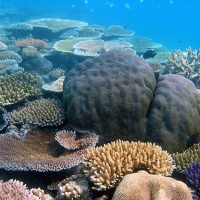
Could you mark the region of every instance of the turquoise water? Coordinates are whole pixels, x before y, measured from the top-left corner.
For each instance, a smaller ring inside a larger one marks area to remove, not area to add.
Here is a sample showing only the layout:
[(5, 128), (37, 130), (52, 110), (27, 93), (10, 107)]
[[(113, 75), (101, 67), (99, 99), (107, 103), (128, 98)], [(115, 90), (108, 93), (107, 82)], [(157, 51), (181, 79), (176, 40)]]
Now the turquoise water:
[(1, 16), (1, 21), (5, 20), (9, 23), (42, 17), (52, 17), (67, 18), (81, 20), (88, 22), (90, 24), (98, 24), (106, 27), (113, 24), (121, 25), (127, 28), (135, 31), (136, 35), (149, 37), (155, 41), (161, 43), (171, 50), (176, 49), (181, 49), (183, 50), (189, 46), (196, 49), (199, 49), (200, 43), (200, 28), (199, 24), (200, 12), (200, 0), (194, 0), (189, 1), (183, 0), (106, 0), (76, 0), (72, 1), (66, 0), (33, 0), (17, 0), (13, 1), (5, 0), (1, 0), (0, 5), (1, 9), (17, 9), (19, 12), (18, 16)]

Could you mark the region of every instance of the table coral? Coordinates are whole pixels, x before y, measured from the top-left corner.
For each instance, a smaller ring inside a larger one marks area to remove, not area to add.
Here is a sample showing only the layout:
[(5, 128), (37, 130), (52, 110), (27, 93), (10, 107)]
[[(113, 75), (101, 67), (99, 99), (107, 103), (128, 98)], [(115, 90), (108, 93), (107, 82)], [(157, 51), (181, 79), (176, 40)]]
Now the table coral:
[(171, 156), (165, 151), (161, 147), (151, 143), (131, 142), (118, 140), (118, 141), (107, 144), (103, 146), (88, 150), (86, 155), (84, 158), (84, 163), (86, 167), (85, 172), (91, 180), (95, 185), (92, 189), (99, 190), (103, 190), (111, 188), (115, 186), (125, 175), (130, 173), (137, 169), (145, 169), (151, 173), (156, 174), (160, 174), (166, 176), (170, 175), (174, 168)]
[(158, 175), (154, 175), (146, 173), (148, 172), (143, 171), (139, 171), (139, 172), (127, 175), (123, 178), (121, 182), (117, 188), (113, 196), (112, 200), (166, 200), (192, 200), (192, 196), (189, 189), (185, 183), (181, 182), (169, 177), (165, 177)]

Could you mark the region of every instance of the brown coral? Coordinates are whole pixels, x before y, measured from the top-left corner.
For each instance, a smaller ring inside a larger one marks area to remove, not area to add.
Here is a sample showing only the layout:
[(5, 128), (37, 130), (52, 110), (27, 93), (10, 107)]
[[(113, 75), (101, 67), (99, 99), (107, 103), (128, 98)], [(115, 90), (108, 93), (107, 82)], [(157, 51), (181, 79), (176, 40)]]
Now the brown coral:
[(181, 182), (169, 177), (163, 177), (159, 175), (154, 175), (146, 173), (148, 172), (143, 171), (139, 171), (139, 172), (131, 174), (125, 176), (117, 188), (112, 199), (113, 200), (167, 200), (192, 200), (192, 196), (189, 189), (185, 183)]
[(24, 185), (24, 183), (17, 180), (10, 179), (9, 181), (5, 182), (0, 182), (0, 199), (3, 200), (40, 200), (40, 198), (34, 195), (31, 191), (27, 189), (26, 185)]
[(62, 130), (64, 131), (58, 131), (60, 132), (56, 133), (55, 139), (65, 148), (69, 150), (82, 149), (82, 148), (91, 147), (95, 147), (96, 144), (98, 140), (98, 136), (94, 133), (91, 133), (85, 134), (81, 137), (77, 137), (75, 131), (68, 131)]
[(47, 126), (52, 126), (61, 125), (64, 121), (65, 117), (64, 115), (62, 103), (58, 100), (52, 99), (46, 99), (42, 98), (38, 100), (37, 100), (27, 103), (27, 105), (23, 107), (18, 110), (12, 110), (14, 111), (8, 113), (8, 121), (12, 124), (23, 124), (28, 123), (40, 126), (42, 127)]
[(172, 163), (172, 159), (170, 155), (159, 146), (151, 143), (131, 142), (118, 140), (118, 141), (105, 145), (101, 147), (97, 147), (89, 150), (84, 158), (84, 161), (86, 168), (85, 172), (87, 173), (92, 181), (95, 185), (94, 189), (98, 190), (102, 190), (107, 189), (113, 187), (127, 174), (133, 172), (134, 169), (145, 169), (151, 173), (156, 174), (161, 174), (167, 176), (171, 174), (174, 168)]
[(29, 97), (41, 95), (41, 94), (40, 90), (37, 85), (38, 83), (38, 79), (37, 77), (30, 74), (31, 73), (23, 72), (19, 72), (19, 73), (11, 75), (6, 75), (2, 77), (0, 77), (0, 104), (4, 106), (6, 105), (10, 105), (18, 102), (24, 99)]
[(182, 173), (183, 173), (186, 168), (188, 168), (191, 163), (196, 161), (200, 161), (200, 144), (194, 144), (193, 146), (187, 149), (181, 153), (176, 153), (172, 154), (172, 156), (174, 160), (174, 162), (176, 166), (176, 170)]
[(38, 171), (42, 172), (49, 171), (60, 171), (69, 168), (71, 168), (79, 164), (83, 161), (83, 158), (86, 153), (86, 149), (82, 149), (74, 151), (70, 151), (65, 149), (60, 145), (58, 143), (54, 138), (55, 134), (53, 132), (36, 130), (31, 130), (33, 131), (29, 131), (25, 137), (21, 139), (17, 138), (13, 135), (4, 134), (0, 135), (0, 167), (7, 170), (32, 171)]
[(48, 45), (47, 44), (45, 41), (37, 39), (32, 38), (28, 38), (26, 39), (20, 40), (16, 42), (16, 46), (19, 47), (26, 47), (31, 46), (37, 48), (42, 48)]

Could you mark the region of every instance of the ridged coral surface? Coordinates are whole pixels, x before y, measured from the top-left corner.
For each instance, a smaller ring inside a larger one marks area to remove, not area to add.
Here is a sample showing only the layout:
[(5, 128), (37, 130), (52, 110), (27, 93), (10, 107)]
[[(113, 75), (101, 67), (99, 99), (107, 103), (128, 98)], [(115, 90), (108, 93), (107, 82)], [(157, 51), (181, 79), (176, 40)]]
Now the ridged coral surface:
[(64, 82), (64, 89), (63, 94), (67, 117), (71, 125), (81, 129), (91, 129), (98, 134), (103, 134), (110, 141), (112, 137), (124, 139), (135, 139), (144, 137), (145, 118), (151, 101), (153, 97), (153, 92), (155, 85), (155, 80), (152, 68), (140, 57), (126, 51), (115, 50), (101, 55), (93, 59), (88, 59), (69, 72)]
[(148, 172), (143, 171), (139, 171), (139, 172), (131, 174), (125, 176), (117, 188), (112, 199), (113, 200), (192, 200), (192, 197), (189, 189), (185, 183), (181, 182), (169, 177), (165, 177), (158, 175), (154, 175), (146, 173)]
[(93, 149), (89, 149), (85, 157), (84, 156), (84, 161), (86, 168), (85, 172), (90, 178), (95, 185), (94, 189), (99, 190), (103, 190), (114, 187), (125, 175), (130, 173), (137, 169), (145, 169), (151, 173), (156, 174), (160, 174), (166, 176), (170, 175), (172, 172), (174, 167), (172, 163), (172, 159), (170, 155), (165, 151), (161, 147), (151, 143), (131, 142), (118, 140), (118, 141)]
[(200, 92), (196, 89), (194, 84), (189, 80), (179, 75), (172, 74), (168, 74), (159, 77), (156, 86), (154, 93), (154, 97), (148, 112), (147, 135), (148, 141), (156, 142), (166, 149), (171, 152), (180, 152), (185, 148), (187, 140), (193, 134), (200, 132), (199, 120), (200, 122)]

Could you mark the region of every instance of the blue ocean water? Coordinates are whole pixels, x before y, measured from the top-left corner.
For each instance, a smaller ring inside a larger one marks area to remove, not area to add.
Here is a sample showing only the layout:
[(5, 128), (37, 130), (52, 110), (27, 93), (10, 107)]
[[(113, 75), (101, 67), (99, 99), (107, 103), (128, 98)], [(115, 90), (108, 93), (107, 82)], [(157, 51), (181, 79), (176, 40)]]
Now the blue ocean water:
[(121, 25), (127, 28), (135, 31), (136, 35), (149, 37), (155, 41), (161, 43), (171, 50), (176, 49), (184, 50), (190, 46), (195, 49), (199, 49), (200, 43), (200, 28), (199, 24), (200, 12), (200, 0), (194, 0), (189, 1), (183, 0), (75, 0), (71, 1), (67, 0), (24, 0), (0, 0), (0, 9), (18, 9), (20, 13), (10, 19), (11, 18), (1, 16), (1, 21), (6, 20), (10, 23), (15, 22), (42, 17), (52, 17), (67, 18), (86, 21), (90, 24), (98, 24), (106, 27), (110, 25)]

